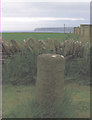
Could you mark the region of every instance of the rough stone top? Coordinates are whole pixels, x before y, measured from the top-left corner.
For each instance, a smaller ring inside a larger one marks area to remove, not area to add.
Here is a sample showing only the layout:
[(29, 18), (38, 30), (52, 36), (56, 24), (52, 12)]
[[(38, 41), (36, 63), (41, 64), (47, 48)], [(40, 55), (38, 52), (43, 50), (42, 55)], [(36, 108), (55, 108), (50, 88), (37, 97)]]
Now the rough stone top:
[(46, 58), (59, 58), (64, 59), (64, 56), (57, 54), (43, 54), (39, 55), (39, 57)]
[[(56, 54), (42, 54), (38, 56), (38, 67), (40, 70), (49, 71), (53, 71), (51, 70), (55, 71), (54, 70), (58, 72), (59, 71), (65, 70), (64, 69), (65, 62), (64, 64), (65, 60), (64, 56)], [(39, 68), (39, 66), (40, 66), (40, 67)]]

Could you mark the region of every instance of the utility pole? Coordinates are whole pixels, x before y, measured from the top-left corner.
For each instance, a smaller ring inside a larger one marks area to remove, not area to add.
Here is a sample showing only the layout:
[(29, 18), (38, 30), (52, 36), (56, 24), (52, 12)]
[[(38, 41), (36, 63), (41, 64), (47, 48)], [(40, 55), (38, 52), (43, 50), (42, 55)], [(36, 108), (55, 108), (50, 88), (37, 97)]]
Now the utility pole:
[(70, 34), (71, 32), (71, 26), (70, 28)]
[(65, 23), (64, 25), (64, 34), (65, 32)]

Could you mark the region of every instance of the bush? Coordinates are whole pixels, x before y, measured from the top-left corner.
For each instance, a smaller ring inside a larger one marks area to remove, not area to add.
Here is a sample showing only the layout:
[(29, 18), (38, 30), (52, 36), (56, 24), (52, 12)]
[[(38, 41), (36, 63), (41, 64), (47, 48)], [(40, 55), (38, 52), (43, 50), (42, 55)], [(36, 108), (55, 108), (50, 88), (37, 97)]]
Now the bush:
[(65, 69), (65, 77), (66, 75), (65, 80), (73, 81), (76, 81), (78, 83), (83, 83), (88, 84), (90, 81), (90, 56), (85, 56), (84, 58), (80, 59), (70, 60), (66, 60)]
[[(45, 53), (58, 54), (62, 55), (61, 54), (68, 58), (66, 61), (65, 68), (65, 78), (66, 80), (70, 80), (75, 81), (75, 80), (84, 82), (85, 81), (85, 83), (89, 82), (90, 72), (90, 52), (89, 43), (87, 43), (85, 44), (77, 41), (75, 43), (73, 39), (68, 40), (64, 42), (63, 42), (61, 46), (62, 50), (60, 49), (59, 48), (57, 40), (55, 40), (49, 39), (50, 44), (47, 44), (46, 49), (42, 50), (40, 45), (39, 47), (35, 46), (35, 49), (33, 49), (29, 50), (27, 46), (22, 48), (21, 51), (22, 52), (15, 52), (15, 54), (9, 59), (7, 63), (3, 65), (3, 83), (11, 83), (16, 85), (20, 84), (24, 84), (35, 83), (36, 79), (37, 71), (37, 56), (40, 54)], [(38, 41), (45, 44), (43, 40)], [(69, 33), (68, 38), (72, 37), (71, 36)], [(36, 43), (38, 42), (34, 40)], [(74, 48), (75, 46), (76, 50)], [(88, 80), (85, 80), (86, 78)], [(53, 42), (53, 47), (52, 45)], [(30, 46), (29, 43), (28, 45)], [(76, 46), (77, 44), (77, 48)], [(82, 49), (83, 47), (83, 51)], [(92, 50), (92, 47), (91, 48)]]
[(26, 50), (23, 54), (18, 53), (15, 55), (10, 59), (9, 59), (7, 63), (3, 65), (2, 70), (3, 76), (2, 74), (3, 78), (3, 83), (11, 83), (15, 85), (24, 84), (35, 83), (37, 71), (37, 64), (36, 66), (37, 62), (37, 56), (34, 52), (30, 52)]

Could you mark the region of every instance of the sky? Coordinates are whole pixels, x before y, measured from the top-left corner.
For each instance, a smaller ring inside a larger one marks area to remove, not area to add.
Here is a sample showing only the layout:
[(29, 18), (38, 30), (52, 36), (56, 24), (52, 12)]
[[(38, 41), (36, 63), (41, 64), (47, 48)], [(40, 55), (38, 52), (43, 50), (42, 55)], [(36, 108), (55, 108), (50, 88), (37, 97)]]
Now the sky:
[(35, 29), (35, 28), (39, 28), (56, 27), (63, 27), (64, 25), (64, 23), (67, 27), (71, 27), (78, 26), (81, 24), (87, 23), (86, 24), (90, 23), (90, 2), (87, 0), (83, 0), (86, 2), (80, 1), (82, 2), (77, 2), (78, 0), (74, 2), (65, 0), (64, 2), (61, 2), (58, 0), (54, 2), (53, 2), (50, 0), (52, 2), (42, 2), (42, 0), (39, 1), (41, 2), (38, 2), (34, 0), (36, 2), (32, 2), (32, 0), (3, 0), (2, 5), (2, 32), (7, 31), (31, 31)]

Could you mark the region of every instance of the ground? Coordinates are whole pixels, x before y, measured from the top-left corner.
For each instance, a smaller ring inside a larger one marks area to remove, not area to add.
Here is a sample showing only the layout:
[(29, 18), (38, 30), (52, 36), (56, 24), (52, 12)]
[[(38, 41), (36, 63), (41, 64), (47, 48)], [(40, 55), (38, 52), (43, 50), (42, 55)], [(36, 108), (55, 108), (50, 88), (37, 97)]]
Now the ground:
[[(16, 111), (15, 112), (19, 109), (19, 105), (27, 104), (28, 101), (32, 102), (33, 99), (34, 101), (35, 95), (35, 86), (29, 85), (31, 86), (16, 86), (8, 85), (4, 85), (3, 88), (3, 115), (5, 117), (9, 117), (10, 113), (12, 113), (12, 111)], [(75, 114), (74, 117), (75, 118), (88, 118), (90, 115), (90, 87), (88, 86), (80, 85), (73, 83), (69, 83), (64, 86), (69, 90), (67, 91), (73, 91), (71, 92), (72, 104), (74, 105), (75, 113), (77, 113), (77, 117)], [(24, 116), (21, 116), (23, 111), (22, 112), (22, 108), (21, 110), (20, 117), (22, 117)], [(30, 117), (31, 119), (31, 116)]]

